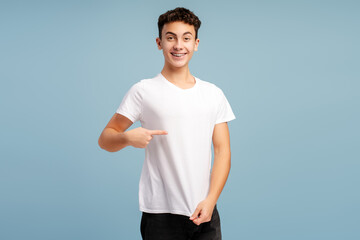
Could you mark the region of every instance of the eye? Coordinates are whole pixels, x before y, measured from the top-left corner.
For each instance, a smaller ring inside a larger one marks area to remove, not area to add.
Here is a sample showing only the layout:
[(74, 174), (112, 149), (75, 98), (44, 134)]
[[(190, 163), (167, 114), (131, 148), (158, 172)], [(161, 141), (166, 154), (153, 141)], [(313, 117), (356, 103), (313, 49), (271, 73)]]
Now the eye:
[(171, 36), (166, 39), (171, 40), (174, 38)]
[(191, 39), (188, 37), (186, 37), (185, 40), (188, 41)]

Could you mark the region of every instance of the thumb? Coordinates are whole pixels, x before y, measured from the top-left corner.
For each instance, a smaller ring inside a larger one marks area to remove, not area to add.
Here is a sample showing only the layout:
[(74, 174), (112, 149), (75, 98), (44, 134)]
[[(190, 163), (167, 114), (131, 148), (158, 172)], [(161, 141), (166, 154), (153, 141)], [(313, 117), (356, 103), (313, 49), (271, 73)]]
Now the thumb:
[(167, 131), (163, 130), (148, 130), (150, 131), (150, 135), (164, 135), (168, 134)]
[(189, 219), (192, 220), (198, 217), (199, 213), (200, 213), (200, 209), (198, 208), (197, 207), (194, 213), (193, 213)]

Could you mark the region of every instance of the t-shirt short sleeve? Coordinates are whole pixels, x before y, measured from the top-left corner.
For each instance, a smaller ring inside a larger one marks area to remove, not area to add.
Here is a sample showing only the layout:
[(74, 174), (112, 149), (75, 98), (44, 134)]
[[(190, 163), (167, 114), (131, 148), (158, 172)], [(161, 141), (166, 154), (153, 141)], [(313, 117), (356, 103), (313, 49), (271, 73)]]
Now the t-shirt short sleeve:
[(118, 113), (126, 117), (132, 121), (133, 123), (139, 120), (140, 120), (142, 111), (142, 98), (143, 100), (142, 93), (142, 82), (138, 82), (132, 86), (125, 95), (122, 100), (122, 101), (116, 111), (116, 113)]
[(219, 89), (220, 92), (218, 109), (217, 112), (215, 124), (226, 122), (236, 119), (236, 118), (228, 101), (226, 97), (221, 89)]

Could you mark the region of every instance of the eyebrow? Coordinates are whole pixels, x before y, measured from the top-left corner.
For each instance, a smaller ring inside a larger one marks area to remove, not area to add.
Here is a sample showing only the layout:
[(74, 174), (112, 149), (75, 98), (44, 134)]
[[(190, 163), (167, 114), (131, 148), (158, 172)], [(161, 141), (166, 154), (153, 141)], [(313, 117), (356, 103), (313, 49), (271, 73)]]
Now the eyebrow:
[[(165, 35), (169, 34), (177, 36), (176, 35), (176, 34), (172, 32), (166, 32)], [(191, 34), (192, 36), (192, 33), (190, 32), (186, 32), (182, 35)]]

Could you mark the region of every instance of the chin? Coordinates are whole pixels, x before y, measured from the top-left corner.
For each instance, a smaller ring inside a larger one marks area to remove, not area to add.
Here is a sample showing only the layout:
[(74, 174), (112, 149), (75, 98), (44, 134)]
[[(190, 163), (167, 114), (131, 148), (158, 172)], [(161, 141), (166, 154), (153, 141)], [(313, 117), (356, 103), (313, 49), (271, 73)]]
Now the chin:
[(181, 68), (186, 66), (188, 64), (185, 63), (183, 64), (170, 64), (172, 67), (177, 68)]
[(186, 66), (188, 63), (187, 61), (181, 62), (167, 61), (168, 65), (172, 67), (176, 67), (178, 68)]

